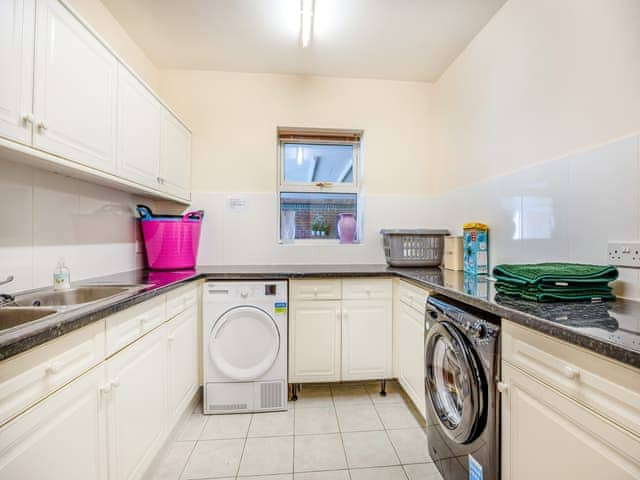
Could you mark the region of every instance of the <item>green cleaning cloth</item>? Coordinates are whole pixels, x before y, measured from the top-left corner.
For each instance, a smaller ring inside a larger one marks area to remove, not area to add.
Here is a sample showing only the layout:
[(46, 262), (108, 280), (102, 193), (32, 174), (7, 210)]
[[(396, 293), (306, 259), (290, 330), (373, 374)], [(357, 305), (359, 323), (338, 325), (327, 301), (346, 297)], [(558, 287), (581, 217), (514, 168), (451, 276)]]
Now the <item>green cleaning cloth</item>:
[(619, 270), (612, 266), (565, 263), (541, 263), (539, 264), (504, 264), (496, 266), (493, 270), (493, 276), (498, 280), (513, 284), (524, 285), (536, 285), (540, 284), (564, 287), (570, 287), (597, 283), (606, 284), (617, 279)]
[(530, 286), (512, 284), (501, 281), (495, 283), (495, 289), (499, 293), (515, 297), (519, 297), (526, 300), (538, 302), (567, 301), (590, 301), (599, 300), (606, 301), (615, 299), (612, 289), (605, 284), (585, 284), (583, 288), (571, 287), (551, 287), (540, 285), (528, 285)]

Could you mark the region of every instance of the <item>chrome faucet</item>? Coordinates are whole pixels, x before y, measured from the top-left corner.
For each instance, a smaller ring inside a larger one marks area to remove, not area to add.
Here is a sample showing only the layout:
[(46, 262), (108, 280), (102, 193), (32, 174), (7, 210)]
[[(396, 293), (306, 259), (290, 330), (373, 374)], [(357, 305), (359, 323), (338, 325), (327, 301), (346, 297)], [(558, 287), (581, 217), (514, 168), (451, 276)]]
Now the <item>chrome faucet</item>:
[[(2, 305), (6, 303), (10, 303), (14, 301), (15, 297), (9, 294), (4, 294), (0, 293), (0, 305)], [(14, 276), (12, 275), (8, 275), (5, 280), (0, 281), (0, 286), (3, 285), (7, 284), (13, 281), (14, 280)]]

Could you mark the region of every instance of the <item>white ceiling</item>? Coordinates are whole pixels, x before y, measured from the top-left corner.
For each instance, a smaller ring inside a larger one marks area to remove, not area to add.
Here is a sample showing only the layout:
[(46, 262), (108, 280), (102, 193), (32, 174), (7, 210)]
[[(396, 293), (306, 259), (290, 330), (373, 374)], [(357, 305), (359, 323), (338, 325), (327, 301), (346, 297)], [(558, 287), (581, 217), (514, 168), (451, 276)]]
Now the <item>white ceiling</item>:
[(310, 47), (303, 49), (300, 44), (300, 0), (103, 0), (106, 6), (156, 65), (162, 68), (175, 68), (379, 78), (430, 81), (435, 80), (497, 11), (506, 0), (315, 0), (314, 27)]

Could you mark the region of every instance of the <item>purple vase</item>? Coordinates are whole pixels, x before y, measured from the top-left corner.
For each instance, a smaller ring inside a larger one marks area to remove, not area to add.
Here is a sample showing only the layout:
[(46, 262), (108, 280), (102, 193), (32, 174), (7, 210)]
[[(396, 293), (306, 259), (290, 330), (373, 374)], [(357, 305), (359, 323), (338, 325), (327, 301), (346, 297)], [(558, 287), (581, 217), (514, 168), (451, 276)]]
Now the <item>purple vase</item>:
[(338, 215), (339, 219), (337, 225), (338, 234), (340, 239), (340, 243), (350, 244), (354, 242), (355, 239), (357, 222), (353, 214), (351, 213), (343, 213)]

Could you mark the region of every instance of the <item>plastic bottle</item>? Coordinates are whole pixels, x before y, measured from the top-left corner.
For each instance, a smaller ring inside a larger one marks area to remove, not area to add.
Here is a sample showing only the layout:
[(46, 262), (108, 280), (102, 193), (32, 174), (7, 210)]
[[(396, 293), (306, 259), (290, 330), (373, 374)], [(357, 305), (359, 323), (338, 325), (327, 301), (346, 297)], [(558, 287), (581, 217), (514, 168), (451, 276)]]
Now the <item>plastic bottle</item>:
[(54, 290), (62, 290), (71, 288), (70, 277), (70, 271), (66, 266), (63, 258), (60, 258), (54, 271), (53, 276), (53, 286)]

